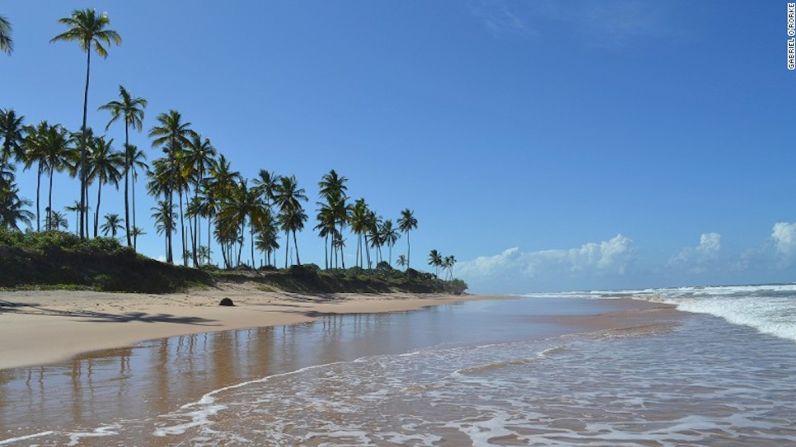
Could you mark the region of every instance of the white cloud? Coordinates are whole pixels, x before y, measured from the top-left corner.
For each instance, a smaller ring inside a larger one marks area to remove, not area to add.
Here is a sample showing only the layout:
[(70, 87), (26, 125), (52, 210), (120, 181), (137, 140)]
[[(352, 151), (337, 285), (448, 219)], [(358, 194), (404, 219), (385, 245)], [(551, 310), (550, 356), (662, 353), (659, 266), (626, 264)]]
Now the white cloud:
[(165, 255), (161, 255), (157, 257), (157, 260), (161, 262), (166, 262), (166, 257)]
[(560, 278), (563, 274), (568, 277), (613, 274), (623, 274), (634, 255), (633, 240), (619, 234), (606, 241), (585, 243), (579, 247), (567, 249), (557, 249), (523, 252), (516, 247), (507, 249), (496, 255), (479, 257), (469, 261), (461, 262), (457, 270), (459, 275), (466, 280), (493, 282), (505, 278), (514, 280), (521, 279), (539, 279), (548, 280), (555, 277)]
[(778, 253), (786, 257), (791, 256), (796, 250), (796, 223), (778, 222), (773, 225), (771, 237), (775, 245), (775, 247)]
[(687, 247), (683, 249), (669, 260), (669, 266), (685, 268), (694, 273), (700, 273), (705, 271), (709, 266), (713, 262), (717, 259), (721, 248), (721, 235), (714, 232), (701, 234), (699, 244), (694, 247)]

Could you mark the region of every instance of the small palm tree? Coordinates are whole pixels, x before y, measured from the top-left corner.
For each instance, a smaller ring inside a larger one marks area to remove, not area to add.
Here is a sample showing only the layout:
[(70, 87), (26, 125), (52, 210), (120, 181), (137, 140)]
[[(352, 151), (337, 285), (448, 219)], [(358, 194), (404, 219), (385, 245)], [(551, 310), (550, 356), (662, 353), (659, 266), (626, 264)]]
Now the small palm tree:
[(75, 232), (77, 236), (78, 232), (78, 231), (80, 215), (81, 209), (82, 209), (79, 201), (75, 201), (73, 205), (71, 206), (67, 206), (64, 211), (70, 212), (74, 212), (76, 220), (75, 221)]
[(126, 164), (123, 168), (127, 179), (127, 174), (132, 173), (131, 199), (132, 209), (132, 225), (130, 236), (131, 234), (134, 250), (137, 245), (136, 237), (141, 234), (136, 235), (132, 232), (132, 228), (136, 228), (136, 199), (135, 188), (138, 177), (138, 170), (146, 171), (148, 167), (145, 153), (136, 146), (127, 144), (125, 147), (125, 157), (124, 157)]
[(48, 127), (44, 134), (38, 135), (39, 141), (39, 150), (38, 154), (49, 175), (49, 184), (48, 201), (46, 221), (46, 230), (54, 230), (49, 224), (54, 221), (51, 219), (52, 207), (53, 173), (56, 171), (60, 172), (71, 167), (70, 163), (76, 162), (76, 152), (71, 148), (69, 134), (66, 129), (58, 125)]
[(285, 263), (285, 269), (288, 265), (289, 245), (289, 232), (293, 232), (294, 245), (296, 252), (296, 256), (297, 264), (300, 265), (300, 261), (297, 243), (296, 232), (302, 229), (307, 217), (300, 202), (308, 200), (304, 188), (299, 188), (295, 176), (286, 177), (282, 176), (274, 194), (274, 203), (279, 209), (279, 221), (283, 231), (285, 231), (286, 241), (285, 248), (286, 252)]
[(128, 247), (132, 247), (132, 239), (130, 229), (129, 192), (129, 174), (131, 162), (128, 156), (132, 154), (126, 149), (130, 146), (129, 139), (129, 129), (131, 127), (139, 131), (143, 128), (144, 109), (147, 105), (147, 100), (139, 97), (135, 97), (121, 85), (119, 87), (119, 100), (113, 100), (100, 107), (99, 110), (106, 110), (110, 112), (111, 117), (105, 128), (106, 132), (113, 123), (122, 118), (124, 123), (125, 137), (125, 145), (123, 170), (124, 174), (124, 182), (125, 226), (127, 243)]
[(429, 252), (428, 264), (435, 268), (435, 276), (438, 276), (439, 270), (442, 264), (443, 259), (441, 254), (435, 249), (434, 249)]
[[(87, 56), (86, 63), (86, 75), (84, 91), (83, 112), (80, 143), (79, 147), (80, 155), (81, 208), (86, 209), (88, 183), (87, 150), (88, 152), (87, 115), (88, 97), (92, 48), (101, 58), (106, 58), (108, 54), (106, 46), (114, 44), (120, 45), (122, 40), (120, 35), (115, 31), (107, 28), (111, 22), (106, 14), (97, 15), (93, 9), (85, 9), (83, 10), (74, 10), (71, 16), (59, 19), (58, 22), (68, 27), (67, 31), (53, 37), (50, 42), (66, 41), (77, 42)], [(81, 220), (80, 225), (80, 234), (82, 238), (88, 235), (88, 217), (86, 212)]]
[(102, 232), (106, 237), (110, 233), (111, 237), (115, 239), (118, 231), (125, 229), (123, 221), (118, 214), (107, 214), (104, 216), (105, 222), (101, 227)]
[(133, 238), (133, 250), (137, 250), (137, 239), (138, 237), (146, 234), (140, 227), (134, 226), (131, 229), (131, 234)]
[(8, 54), (11, 54), (13, 50), (13, 41), (11, 37), (12, 27), (8, 18), (4, 16), (0, 16), (0, 50)]
[(399, 255), (396, 261), (396, 262), (399, 266), (404, 267), (408, 265), (407, 259), (405, 255), (401, 254), (403, 255)]
[(153, 212), (151, 216), (154, 219), (156, 228), (157, 234), (165, 234), (165, 247), (167, 255), (167, 262), (171, 263), (173, 262), (171, 240), (171, 235), (176, 228), (175, 222), (173, 218), (173, 205), (167, 200), (162, 200), (157, 202), (157, 206), (152, 208)]
[(68, 230), (68, 222), (65, 215), (63, 213), (56, 211), (51, 211), (48, 215), (47, 227), (49, 231), (53, 231)]
[(417, 220), (414, 216), (413, 210), (405, 209), (401, 211), (401, 216), (398, 221), (398, 226), (400, 231), (406, 234), (407, 244), (407, 253), (406, 257), (407, 261), (407, 269), (410, 265), (409, 263), (410, 261), (411, 247), (410, 243), (409, 232), (417, 228), (418, 224)]

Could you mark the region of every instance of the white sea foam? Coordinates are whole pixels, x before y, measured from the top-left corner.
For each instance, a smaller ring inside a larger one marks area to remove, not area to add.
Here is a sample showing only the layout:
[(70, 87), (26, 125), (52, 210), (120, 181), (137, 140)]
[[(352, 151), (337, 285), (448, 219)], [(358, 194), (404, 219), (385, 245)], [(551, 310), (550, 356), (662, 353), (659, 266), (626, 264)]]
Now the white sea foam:
[(731, 323), (751, 327), (762, 333), (796, 341), (796, 284), (778, 284), (771, 285), (689, 287), (606, 291), (602, 290), (578, 292), (548, 293), (531, 293), (523, 296), (538, 298), (630, 298), (671, 304), (683, 311), (708, 314), (720, 317)]

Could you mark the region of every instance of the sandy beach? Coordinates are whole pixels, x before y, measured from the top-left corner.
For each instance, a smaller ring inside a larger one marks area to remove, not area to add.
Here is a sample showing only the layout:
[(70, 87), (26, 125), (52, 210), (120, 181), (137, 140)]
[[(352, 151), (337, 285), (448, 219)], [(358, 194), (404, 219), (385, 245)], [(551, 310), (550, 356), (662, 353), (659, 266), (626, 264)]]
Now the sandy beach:
[[(413, 310), (427, 306), (494, 297), (474, 295), (390, 294), (336, 294), (314, 295), (261, 291), (253, 284), (224, 284), (214, 288), (162, 295), (54, 290), (0, 292), (0, 369), (60, 362), (84, 352), (128, 346), (144, 340), (206, 332), (311, 322), (325, 314), (377, 313)], [(221, 307), (218, 302), (227, 296), (235, 302), (235, 307)]]

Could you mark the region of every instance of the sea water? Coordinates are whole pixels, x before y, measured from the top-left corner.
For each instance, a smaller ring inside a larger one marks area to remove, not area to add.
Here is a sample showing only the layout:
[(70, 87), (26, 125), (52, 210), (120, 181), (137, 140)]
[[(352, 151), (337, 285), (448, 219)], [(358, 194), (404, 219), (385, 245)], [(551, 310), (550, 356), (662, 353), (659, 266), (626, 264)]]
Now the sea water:
[[(525, 298), (500, 302), (475, 302), (398, 314), (335, 318), (293, 328), (291, 333), (272, 328), (224, 357), (224, 362), (239, 363), (267, 351), (261, 376), (248, 371), (249, 378), (210, 389), (193, 399), (138, 415), (108, 413), (105, 419), (30, 427), (27, 433), (13, 432), (20, 445), (414, 445), (665, 446), (720, 445), (782, 446), (796, 445), (796, 342), (788, 336), (793, 327), (793, 290), (783, 286), (745, 288), (644, 291), (644, 299), (672, 303), (692, 313), (672, 321), (625, 330), (572, 331), (555, 324), (539, 324), (535, 315), (583, 315), (618, 310), (605, 301), (584, 299), (625, 296), (629, 293), (601, 292)], [(170, 367), (189, 375), (188, 359), (197, 355), (172, 355)], [(96, 391), (117, 390), (108, 373)], [(8, 385), (6, 397), (21, 400), (24, 393)], [(764, 309), (747, 313), (750, 298)], [(729, 308), (740, 309), (741, 316), (729, 315)], [(153, 381), (142, 372), (137, 382)], [(32, 411), (23, 404), (17, 411)]]

